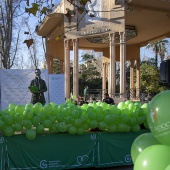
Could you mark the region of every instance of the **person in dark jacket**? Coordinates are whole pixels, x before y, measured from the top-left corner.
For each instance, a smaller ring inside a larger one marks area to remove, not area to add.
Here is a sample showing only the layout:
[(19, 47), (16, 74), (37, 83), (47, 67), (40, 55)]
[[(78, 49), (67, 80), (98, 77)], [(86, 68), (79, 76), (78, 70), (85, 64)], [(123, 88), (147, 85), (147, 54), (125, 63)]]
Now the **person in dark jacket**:
[(45, 105), (46, 101), (45, 99), (44, 92), (48, 91), (47, 90), (46, 82), (42, 79), (41, 79), (40, 75), (41, 77), (41, 70), (39, 69), (35, 69), (35, 79), (31, 80), (30, 86), (28, 87), (32, 87), (36, 86), (38, 90), (37, 92), (34, 92), (30, 90), (32, 94), (31, 103), (34, 104), (38, 102), (42, 104), (43, 105)]
[(113, 106), (114, 102), (113, 98), (109, 97), (109, 94), (107, 93), (105, 93), (105, 98), (104, 96), (103, 102), (107, 103), (108, 104), (112, 104)]

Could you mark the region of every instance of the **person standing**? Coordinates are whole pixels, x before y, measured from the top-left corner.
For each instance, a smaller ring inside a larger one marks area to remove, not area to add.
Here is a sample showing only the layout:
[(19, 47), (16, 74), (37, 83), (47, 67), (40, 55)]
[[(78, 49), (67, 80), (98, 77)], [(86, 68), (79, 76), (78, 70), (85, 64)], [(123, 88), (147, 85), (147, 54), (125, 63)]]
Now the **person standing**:
[(32, 91), (30, 90), (32, 94), (31, 103), (34, 104), (38, 102), (42, 104), (43, 105), (45, 105), (46, 101), (45, 99), (44, 92), (48, 91), (47, 90), (46, 82), (42, 79), (41, 78), (41, 70), (39, 69), (35, 69), (35, 79), (31, 80), (30, 86), (28, 87), (37, 87), (37, 91)]
[(84, 89), (84, 101), (86, 102), (88, 99), (88, 87), (87, 85)]
[(107, 93), (105, 93), (105, 98), (104, 96), (103, 102), (107, 103), (108, 104), (112, 104), (113, 106), (114, 102), (113, 98), (109, 97), (109, 94)]

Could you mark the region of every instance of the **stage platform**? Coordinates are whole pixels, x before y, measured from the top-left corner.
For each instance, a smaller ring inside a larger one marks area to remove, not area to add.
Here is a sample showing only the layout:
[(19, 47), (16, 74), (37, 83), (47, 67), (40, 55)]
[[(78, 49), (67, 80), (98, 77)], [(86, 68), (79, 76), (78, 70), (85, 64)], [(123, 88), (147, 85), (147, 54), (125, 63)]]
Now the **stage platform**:
[(0, 169), (3, 170), (40, 170), (44, 169), (46, 170), (69, 169), (82, 169), (90, 168), (103, 169), (116, 170), (114, 169), (127, 170), (131, 170), (133, 165), (130, 154), (130, 151), (132, 143), (136, 137), (143, 133), (147, 133), (149, 130), (142, 130), (139, 132), (117, 133), (101, 132), (89, 132), (82, 135), (71, 135), (67, 133), (51, 134), (37, 135), (36, 139), (32, 141), (28, 140), (24, 134), (15, 135), (11, 137), (0, 136), (0, 148), (1, 152)]

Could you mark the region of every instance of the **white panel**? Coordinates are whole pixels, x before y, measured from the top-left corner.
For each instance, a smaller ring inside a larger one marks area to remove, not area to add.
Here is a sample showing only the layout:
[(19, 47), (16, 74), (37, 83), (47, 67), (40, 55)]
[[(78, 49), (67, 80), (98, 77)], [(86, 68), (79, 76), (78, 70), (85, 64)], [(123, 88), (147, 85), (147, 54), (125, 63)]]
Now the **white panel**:
[[(0, 70), (1, 82), (0, 80), (1, 98), (1, 109), (4, 109), (8, 107), (10, 103), (25, 105), (31, 101), (31, 94), (29, 90), (28, 91), (28, 87), (30, 84), (31, 80), (35, 78), (35, 75), (34, 70), (23, 69), (23, 70), (12, 69), (6, 70), (8, 69), (2, 69), (4, 70)], [(45, 80), (48, 88), (48, 71), (46, 70), (41, 70), (41, 78)], [(45, 94), (46, 101), (48, 104), (48, 90)]]
[(50, 102), (53, 102), (57, 104), (65, 104), (65, 100), (64, 85), (64, 74), (50, 74), (49, 77), (49, 90), (50, 98)]

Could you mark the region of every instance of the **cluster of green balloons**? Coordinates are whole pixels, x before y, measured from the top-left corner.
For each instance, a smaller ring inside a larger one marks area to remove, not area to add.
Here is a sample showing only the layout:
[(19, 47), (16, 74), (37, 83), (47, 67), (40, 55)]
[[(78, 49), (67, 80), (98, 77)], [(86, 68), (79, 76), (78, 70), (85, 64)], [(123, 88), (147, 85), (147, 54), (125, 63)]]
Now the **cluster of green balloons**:
[(149, 104), (147, 115), (147, 122), (149, 126), (151, 133), (145, 133), (137, 137), (132, 144), (131, 149), (131, 154), (132, 160), (134, 164), (134, 170), (170, 170), (170, 103), (169, 105), (170, 97), (170, 90), (165, 91), (158, 94), (153, 98)]
[(24, 106), (11, 103), (8, 108), (0, 111), (0, 131), (6, 136), (12, 136), (18, 132), (25, 133), (27, 138), (31, 140), (36, 139), (36, 134), (47, 133), (45, 132), (52, 133), (66, 132), (70, 134), (76, 134), (80, 135), (83, 134), (90, 129), (97, 129), (102, 131), (115, 132), (127, 132), (131, 131), (136, 132), (140, 130), (140, 125), (144, 123), (147, 128), (146, 119), (146, 115), (148, 107), (148, 103), (142, 104), (139, 102), (125, 101), (127, 102), (121, 102), (117, 105), (111, 105), (101, 102), (97, 102), (86, 104), (81, 105), (83, 106), (78, 106), (74, 104), (62, 104), (58, 105), (53, 102), (47, 104), (43, 106), (39, 103), (33, 104), (35, 105), (29, 103)]

